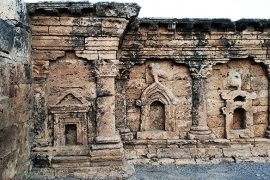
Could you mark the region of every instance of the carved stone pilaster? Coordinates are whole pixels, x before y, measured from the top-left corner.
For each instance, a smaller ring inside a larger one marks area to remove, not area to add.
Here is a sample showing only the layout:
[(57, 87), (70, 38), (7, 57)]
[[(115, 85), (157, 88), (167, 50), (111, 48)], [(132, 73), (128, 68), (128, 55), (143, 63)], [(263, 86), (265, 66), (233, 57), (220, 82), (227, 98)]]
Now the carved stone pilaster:
[(207, 107), (206, 100), (206, 78), (209, 73), (211, 69), (211, 67), (205, 66), (199, 66), (201, 67), (190, 68), (192, 80), (192, 126), (190, 130), (188, 135), (189, 139), (197, 139), (201, 140), (205, 139), (209, 139), (210, 137), (211, 132), (207, 124), (207, 114), (206, 105)]
[(105, 144), (112, 143), (118, 143), (120, 142), (120, 138), (118, 134), (116, 134), (115, 123), (115, 78), (118, 72), (116, 65), (118, 62), (117, 60), (107, 61), (107, 62), (104, 61), (98, 62), (96, 71), (97, 79), (97, 101), (96, 99), (97, 107), (97, 113), (96, 117), (97, 123), (97, 135), (95, 139), (97, 143)]

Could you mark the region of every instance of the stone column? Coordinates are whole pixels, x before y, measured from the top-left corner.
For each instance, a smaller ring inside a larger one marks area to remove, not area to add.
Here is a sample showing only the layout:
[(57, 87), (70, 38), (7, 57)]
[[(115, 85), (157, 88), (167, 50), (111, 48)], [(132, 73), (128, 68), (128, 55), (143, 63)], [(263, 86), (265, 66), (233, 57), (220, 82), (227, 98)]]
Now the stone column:
[(207, 107), (206, 100), (206, 77), (208, 70), (203, 69), (191, 68), (192, 86), (192, 126), (188, 135), (189, 139), (199, 139), (197, 140), (209, 139), (210, 137), (211, 132), (207, 124), (207, 116), (206, 105)]
[(117, 69), (116, 65), (117, 61), (115, 60), (116, 61), (105, 62), (101, 62), (97, 64), (97, 102), (96, 100), (97, 108), (97, 113), (96, 117), (97, 123), (97, 135), (95, 139), (97, 144), (98, 143), (104, 144), (113, 143), (119, 143), (120, 141), (120, 137), (117, 133), (116, 135), (115, 122), (115, 78), (117, 74)]

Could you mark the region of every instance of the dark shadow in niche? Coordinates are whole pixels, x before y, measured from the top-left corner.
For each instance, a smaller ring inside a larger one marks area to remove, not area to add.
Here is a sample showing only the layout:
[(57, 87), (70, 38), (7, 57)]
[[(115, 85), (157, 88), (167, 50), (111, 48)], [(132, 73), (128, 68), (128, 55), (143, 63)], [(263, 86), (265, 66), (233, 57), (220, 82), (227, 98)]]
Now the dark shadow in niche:
[(238, 101), (245, 102), (246, 101), (246, 97), (244, 96), (238, 96), (234, 98), (234, 102)]
[(159, 101), (155, 101), (151, 103), (150, 108), (150, 119), (151, 123), (150, 124), (150, 129), (153, 130), (165, 130), (165, 105)]
[(76, 124), (69, 124), (65, 125), (65, 145), (77, 145), (77, 128)]
[(236, 130), (239, 129), (245, 129), (246, 127), (245, 122), (246, 124), (246, 113), (245, 109), (241, 108), (237, 108), (234, 110), (233, 117), (232, 129)]

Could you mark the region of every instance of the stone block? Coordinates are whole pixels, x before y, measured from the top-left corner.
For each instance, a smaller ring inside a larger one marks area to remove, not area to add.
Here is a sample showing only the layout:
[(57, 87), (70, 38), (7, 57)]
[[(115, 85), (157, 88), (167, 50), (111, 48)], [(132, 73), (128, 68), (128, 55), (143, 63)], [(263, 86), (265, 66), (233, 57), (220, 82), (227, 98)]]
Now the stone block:
[(210, 158), (197, 158), (199, 159), (195, 159), (197, 165), (198, 164), (211, 164), (212, 162), (208, 159)]
[(225, 119), (223, 115), (219, 115), (217, 116), (208, 116), (207, 121), (207, 123), (210, 128), (223, 127), (225, 126)]
[(127, 124), (131, 131), (134, 132), (139, 131), (140, 129), (140, 114), (138, 113), (127, 113)]
[(233, 158), (228, 158), (222, 157), (220, 158), (216, 158), (210, 159), (211, 164), (215, 164), (226, 163), (235, 163), (235, 159)]
[(128, 161), (129, 163), (134, 164), (150, 164), (150, 159), (142, 158), (141, 159), (139, 158), (137, 159), (133, 159)]
[(136, 147), (136, 155), (139, 156), (143, 157), (146, 156), (147, 152), (148, 154), (148, 149), (144, 148)]
[(98, 60), (99, 57), (98, 52), (99, 51), (76, 51), (76, 55), (79, 57), (84, 58), (91, 61)]
[(145, 131), (141, 132), (137, 132), (137, 139), (144, 139), (153, 140), (151, 139), (155, 140), (172, 139), (179, 139), (179, 135), (178, 132), (166, 131)]
[(113, 51), (114, 50), (118, 50), (119, 40), (118, 38), (112, 37), (87, 37), (85, 40), (85, 46), (87, 50), (109, 50)]
[(254, 90), (258, 90), (267, 89), (268, 87), (268, 80), (266, 76), (255, 76), (257, 77), (253, 77), (249, 78), (251, 79), (251, 89)]
[(211, 148), (212, 147), (208, 148), (205, 148), (205, 153), (207, 157), (214, 158), (219, 158), (223, 157), (223, 153), (221, 148), (213, 148), (215, 147)]
[(34, 25), (60, 25), (60, 21), (59, 17), (51, 16), (32, 16), (31, 19), (31, 24)]
[(102, 28), (110, 28), (121, 29), (125, 29), (126, 25), (127, 27), (128, 22), (129, 21), (123, 18), (112, 18), (106, 19), (108, 18), (103, 18), (102, 21)]
[(218, 116), (222, 115), (221, 108), (224, 107), (224, 102), (209, 102), (208, 101), (207, 106), (212, 108), (208, 108), (207, 111), (207, 115), (210, 116)]
[(254, 125), (254, 136), (257, 137), (264, 137), (265, 136), (265, 132), (267, 127), (267, 124), (257, 124), (259, 125)]
[(175, 159), (175, 165), (179, 166), (180, 165), (192, 165), (196, 164), (196, 161), (193, 159), (189, 158), (187, 159)]
[(137, 153), (137, 151), (135, 150), (125, 150), (125, 154), (124, 152), (125, 156), (125, 157), (127, 160), (136, 159), (138, 158)]
[(164, 149), (158, 149), (157, 152), (157, 157), (160, 158), (165, 158), (178, 159), (187, 158), (191, 158), (191, 153), (188, 148), (166, 148)]
[(251, 152), (252, 156), (259, 157), (268, 157), (269, 156), (268, 152), (270, 149), (266, 147), (253, 147), (252, 149), (251, 147)]
[(259, 111), (260, 112), (257, 112), (253, 114), (254, 125), (263, 124), (267, 124), (268, 117), (268, 113), (267, 112), (263, 112)]
[(251, 157), (251, 152), (250, 147), (246, 147), (244, 148), (223, 148), (223, 151), (224, 157)]
[(79, 26), (81, 23), (81, 18), (79, 17), (74, 17), (63, 16), (59, 17), (60, 24), (58, 25), (65, 26)]
[(102, 35), (105, 36), (115, 36), (119, 37), (123, 34), (125, 29), (119, 29), (106, 27), (104, 28), (102, 28)]
[(244, 157), (238, 157), (240, 158), (236, 158), (236, 163), (265, 163), (267, 160), (263, 157), (246, 157), (242, 158)]
[(84, 50), (84, 38), (82, 37), (77, 37), (59, 36), (33, 36), (32, 39), (32, 48), (46, 50), (44, 49), (53, 50)]
[(47, 26), (40, 26), (36, 25), (38, 26), (32, 26), (31, 29), (32, 35), (48, 35), (49, 33), (49, 27)]
[(102, 23), (103, 19), (101, 18), (93, 17), (89, 16), (91, 17), (81, 17), (80, 20), (80, 25), (83, 26), (89, 26), (98, 27), (102, 27)]
[[(32, 59), (33, 61), (38, 60), (51, 60), (49, 61), (56, 60), (58, 58), (63, 57), (65, 55), (65, 51), (41, 51), (33, 50), (32, 53)], [(35, 63), (34, 61), (33, 63)]]
[(71, 35), (82, 36), (101, 36), (102, 34), (102, 28), (98, 26), (74, 26), (72, 29)]
[(166, 166), (167, 165), (172, 165), (176, 162), (175, 161), (174, 159), (166, 158), (162, 158), (157, 161), (162, 165)]
[(224, 138), (225, 136), (225, 128), (223, 127), (217, 127), (215, 128), (211, 128), (212, 131), (216, 138)]
[(90, 154), (92, 157), (96, 157), (111, 156), (121, 156), (123, 149), (109, 149), (111, 150), (105, 149), (102, 149), (98, 150), (94, 150), (90, 152)]
[(115, 60), (116, 58), (116, 51), (98, 51), (98, 56), (99, 60)]
[(119, 17), (128, 18), (135, 17), (138, 15), (140, 8), (136, 3), (131, 4), (125, 3), (106, 2), (100, 2), (95, 4), (96, 6), (96, 15), (100, 17)]
[(49, 26), (49, 35), (70, 35), (72, 33), (73, 29), (73, 27), (71, 26)]
[(198, 158), (202, 158), (206, 157), (205, 150), (205, 148), (190, 148), (190, 151), (191, 157), (197, 159)]

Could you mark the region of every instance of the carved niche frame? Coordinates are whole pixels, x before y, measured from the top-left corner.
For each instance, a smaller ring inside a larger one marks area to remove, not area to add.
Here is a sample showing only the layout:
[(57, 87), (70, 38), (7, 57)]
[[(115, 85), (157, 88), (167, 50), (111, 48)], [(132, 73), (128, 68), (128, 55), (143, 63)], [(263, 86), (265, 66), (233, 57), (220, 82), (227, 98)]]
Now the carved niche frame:
[[(142, 94), (140, 99), (136, 101), (136, 105), (141, 106), (141, 113), (140, 132), (137, 132), (137, 138), (140, 139), (154, 139), (156, 138), (151, 135), (154, 131), (158, 139), (178, 139), (178, 136), (173, 134), (176, 130), (175, 108), (175, 106), (178, 102), (177, 99), (170, 90), (158, 81), (152, 84), (145, 89)], [(165, 125), (164, 130), (152, 130), (150, 127), (150, 108), (151, 104), (156, 101), (159, 102), (163, 104), (165, 109), (165, 117), (164, 121)]]
[[(75, 93), (71, 91), (60, 97), (55, 105), (51, 105), (49, 108), (52, 115), (53, 124), (54, 138), (54, 146), (62, 150), (57, 153), (68, 155), (84, 155), (88, 154), (88, 138), (89, 140), (88, 133), (88, 126), (89, 120), (88, 113), (91, 109), (91, 103), (86, 100)], [(76, 126), (76, 135), (77, 133), (76, 141), (77, 141), (76, 145), (66, 145), (65, 140), (65, 129), (66, 125), (71, 125), (71, 124)], [(63, 102), (67, 96), (71, 96), (76, 99), (77, 103), (75, 104), (67, 104)]]
[[(255, 113), (255, 110), (252, 105), (252, 99), (256, 99), (257, 95), (254, 93), (250, 93), (246, 91), (240, 90), (233, 90), (235, 91), (225, 92), (221, 93), (221, 98), (226, 101), (225, 102), (225, 107), (222, 108), (222, 111), (225, 116), (225, 137), (228, 139), (249, 138), (253, 138), (254, 136), (253, 117), (253, 113)], [(245, 110), (245, 122), (243, 122), (245, 127), (240, 129), (234, 129), (232, 128), (234, 112), (237, 108)]]

